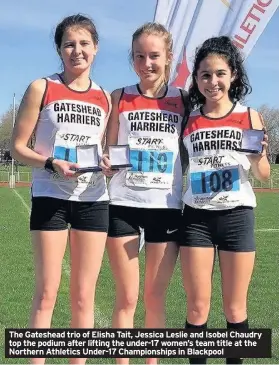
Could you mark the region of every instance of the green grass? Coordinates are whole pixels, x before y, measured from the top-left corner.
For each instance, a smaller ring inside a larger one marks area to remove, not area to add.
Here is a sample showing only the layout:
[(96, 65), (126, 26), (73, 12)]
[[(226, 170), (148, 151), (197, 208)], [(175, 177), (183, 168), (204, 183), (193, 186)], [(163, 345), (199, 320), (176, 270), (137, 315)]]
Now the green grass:
[[(1, 279), (0, 324), (0, 364), (28, 363), (27, 359), (4, 359), (4, 328), (15, 327), (26, 327), (29, 315), (34, 285), (33, 258), (29, 235), (28, 224), (29, 218), (27, 209), (12, 189), (0, 188), (1, 209), (0, 236), (1, 248), (0, 275)], [(257, 256), (255, 269), (249, 293), (249, 316), (251, 328), (273, 328), (274, 332), (273, 343), (273, 359), (267, 359), (247, 360), (246, 363), (262, 364), (267, 363), (279, 364), (279, 348), (278, 325), (279, 302), (278, 287), (278, 272), (279, 252), (278, 247), (279, 231), (256, 231), (257, 245)], [(98, 309), (96, 321), (96, 326), (101, 327), (104, 322), (110, 323), (114, 300), (114, 285), (106, 254), (104, 260), (98, 283), (96, 297), (96, 305)], [(178, 261), (168, 292), (167, 303), (167, 327), (183, 328), (186, 310), (186, 301), (181, 279), (180, 266)], [(258, 206), (256, 210), (256, 229), (278, 228), (278, 213), (279, 195), (274, 193), (257, 194)], [(70, 318), (69, 297), (69, 277), (66, 269), (63, 273), (58, 299), (53, 318), (53, 327), (68, 327)], [(208, 326), (220, 328), (225, 327), (225, 322), (222, 312), (220, 282), (220, 275), (217, 266), (214, 276), (214, 286), (211, 311)], [(144, 313), (141, 288), (141, 296), (137, 310), (135, 323), (136, 327), (143, 327)], [(16, 190), (24, 200), (30, 207), (29, 188), (17, 188)], [(160, 363), (188, 363), (187, 359), (162, 359)], [(87, 363), (114, 363), (113, 359), (89, 359)], [(49, 359), (46, 363), (67, 363), (67, 359)], [(208, 363), (225, 363), (222, 359), (210, 359)], [(141, 257), (141, 273), (144, 268), (144, 252)], [(133, 359), (130, 363), (142, 363), (144, 359)], [(68, 251), (65, 258), (66, 266), (69, 261)]]
[[(31, 174), (32, 168), (29, 166), (21, 166), (19, 165), (18, 167), (14, 166), (14, 171), (17, 172), (15, 171), (24, 172), (30, 172)], [(3, 164), (1, 165), (0, 166), (0, 171), (7, 172), (11, 172), (12, 168), (11, 169), (11, 164), (10, 164), (6, 167), (5, 168)]]
[[(28, 166), (17, 166), (19, 167), (14, 166), (14, 172), (16, 181), (25, 182), (30, 182), (32, 178), (32, 168)], [(2, 165), (4, 164), (0, 164), (0, 182), (8, 182), (9, 180), (9, 175), (11, 174), (12, 170), (11, 163), (7, 166)]]

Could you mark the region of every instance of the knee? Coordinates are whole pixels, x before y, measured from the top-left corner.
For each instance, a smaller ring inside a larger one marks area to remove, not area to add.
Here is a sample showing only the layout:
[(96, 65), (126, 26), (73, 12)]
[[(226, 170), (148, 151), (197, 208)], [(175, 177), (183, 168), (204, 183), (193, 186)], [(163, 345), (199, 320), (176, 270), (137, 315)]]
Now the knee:
[(146, 309), (152, 311), (157, 311), (165, 305), (165, 291), (160, 291), (157, 289), (155, 290), (151, 289), (149, 290), (145, 290), (144, 295), (144, 304)]
[(35, 296), (34, 300), (36, 303), (37, 310), (42, 311), (53, 310), (53, 308), (54, 308), (57, 296), (57, 289), (53, 289), (45, 288), (36, 293)]
[(118, 310), (131, 311), (135, 311), (137, 305), (138, 299), (138, 293), (132, 292), (131, 293), (119, 294), (116, 297), (116, 306)]
[(90, 293), (86, 290), (80, 290), (76, 293), (72, 294), (71, 303), (72, 301), (72, 307), (77, 311), (86, 311), (88, 310), (92, 311), (93, 307), (94, 300), (94, 296), (90, 291)]
[(188, 316), (189, 318), (204, 319), (205, 322), (207, 319), (210, 307), (210, 300), (208, 299), (201, 299), (189, 300), (188, 298), (188, 304), (187, 302), (188, 310)]
[(224, 313), (227, 321), (231, 323), (237, 323), (241, 322), (247, 318), (247, 309), (245, 304), (241, 305), (229, 304), (225, 305), (224, 306)]

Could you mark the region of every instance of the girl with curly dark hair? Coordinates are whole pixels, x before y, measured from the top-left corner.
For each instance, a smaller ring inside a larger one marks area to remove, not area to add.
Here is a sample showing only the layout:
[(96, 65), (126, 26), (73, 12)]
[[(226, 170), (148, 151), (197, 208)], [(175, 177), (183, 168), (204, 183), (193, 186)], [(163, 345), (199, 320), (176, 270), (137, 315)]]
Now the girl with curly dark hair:
[[(187, 296), (187, 311), (186, 328), (206, 328), (210, 307), (213, 268), (216, 249), (218, 253), (222, 280), (223, 307), (228, 329), (244, 330), (248, 328), (247, 307), (247, 295), (254, 265), (255, 251), (254, 228), (254, 208), (256, 204), (255, 195), (248, 179), (250, 167), (257, 180), (268, 180), (270, 173), (270, 167), (266, 156), (267, 138), (266, 133), (262, 142), (262, 153), (247, 155), (239, 151), (241, 144), (244, 130), (250, 129), (263, 130), (262, 119), (257, 112), (239, 103), (251, 90), (240, 52), (227, 36), (207, 39), (196, 52), (194, 64), (192, 84), (189, 91), (189, 97), (194, 110), (190, 115), (183, 136), (183, 142), (188, 152), (189, 160), (186, 191), (183, 200), (185, 204), (184, 210), (181, 243), (181, 259), (184, 285)], [(191, 358), (190, 363), (206, 364), (206, 358)], [(227, 364), (242, 364), (242, 358), (229, 358)]]

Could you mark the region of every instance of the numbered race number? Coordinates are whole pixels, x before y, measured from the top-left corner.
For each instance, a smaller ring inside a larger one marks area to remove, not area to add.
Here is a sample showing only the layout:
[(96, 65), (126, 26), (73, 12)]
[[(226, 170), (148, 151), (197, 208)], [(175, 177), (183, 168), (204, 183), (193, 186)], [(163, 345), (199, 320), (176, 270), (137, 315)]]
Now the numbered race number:
[(238, 168), (228, 168), (229, 169), (203, 171), (191, 173), (191, 185), (193, 194), (208, 194), (233, 191), (238, 191), (240, 186), (239, 181), (239, 172)]
[(166, 189), (171, 187), (173, 179), (173, 168), (174, 154), (173, 150), (176, 150), (177, 141), (172, 138), (159, 139), (154, 137), (142, 138), (133, 137), (129, 139), (130, 153), (130, 163), (132, 164), (132, 168), (126, 173), (126, 185), (131, 186)]
[(135, 150), (130, 151), (130, 161), (133, 166), (132, 167), (131, 171), (143, 172), (150, 173), (148, 172), (163, 173), (172, 173), (173, 168), (172, 164), (173, 156), (172, 152), (149, 151)]

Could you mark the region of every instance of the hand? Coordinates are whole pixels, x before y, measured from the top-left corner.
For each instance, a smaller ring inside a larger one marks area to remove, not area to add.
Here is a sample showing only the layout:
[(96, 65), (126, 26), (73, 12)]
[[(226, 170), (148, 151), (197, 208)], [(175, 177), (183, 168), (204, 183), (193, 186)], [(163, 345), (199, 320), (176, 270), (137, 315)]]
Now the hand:
[(79, 167), (80, 166), (76, 163), (69, 162), (64, 160), (54, 159), (52, 163), (55, 170), (59, 175), (65, 178), (75, 178), (82, 174), (76, 172), (75, 169)]
[(264, 137), (262, 142), (261, 143), (263, 146), (263, 150), (261, 156), (266, 156), (267, 154), (268, 140), (268, 136), (265, 128), (263, 129), (264, 131)]
[(268, 140), (268, 136), (265, 129), (263, 129), (264, 131), (264, 137), (262, 142), (261, 143), (263, 147), (262, 152), (259, 154), (252, 154), (248, 155), (249, 159), (252, 160), (258, 160), (262, 158), (262, 157), (266, 157), (267, 155)]
[(111, 163), (108, 154), (104, 154), (102, 157), (100, 164), (100, 166), (102, 169), (103, 174), (108, 177), (112, 177), (113, 175), (119, 171), (120, 170), (112, 170), (111, 167)]

